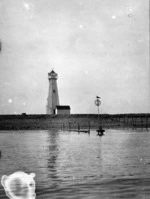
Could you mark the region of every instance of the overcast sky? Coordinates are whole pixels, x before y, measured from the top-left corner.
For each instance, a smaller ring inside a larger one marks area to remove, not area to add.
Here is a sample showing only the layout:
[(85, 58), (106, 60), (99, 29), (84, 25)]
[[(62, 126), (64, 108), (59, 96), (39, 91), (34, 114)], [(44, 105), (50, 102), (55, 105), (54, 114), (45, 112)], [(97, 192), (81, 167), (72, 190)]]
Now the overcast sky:
[(71, 105), (71, 113), (97, 113), (97, 107), (93, 104), (97, 94), (100, 97), (102, 102), (100, 109), (100, 113), (133, 113), (150, 112), (149, 85), (149, 0), (12, 0), (0, 0), (0, 39), (2, 45), (0, 55), (0, 114), (19, 114), (23, 112), (30, 114), (42, 114), (46, 113), (46, 106), (48, 94), (48, 74), (53, 68), (58, 75), (57, 83), (59, 91), (60, 105)]

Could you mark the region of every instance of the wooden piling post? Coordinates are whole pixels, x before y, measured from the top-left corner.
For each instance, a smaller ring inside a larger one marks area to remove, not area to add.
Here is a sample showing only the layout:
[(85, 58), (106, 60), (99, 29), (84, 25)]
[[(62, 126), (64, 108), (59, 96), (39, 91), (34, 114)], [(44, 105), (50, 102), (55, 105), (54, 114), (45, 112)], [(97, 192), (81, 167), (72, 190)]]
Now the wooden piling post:
[(133, 130), (135, 126), (134, 125), (134, 120), (132, 115), (132, 120)]
[(136, 122), (137, 122), (135, 117), (135, 121), (134, 124), (136, 130)]
[(142, 128), (143, 130), (143, 122), (142, 117), (141, 115), (141, 120)]
[(128, 126), (128, 114), (127, 116), (127, 128)]
[(125, 118), (125, 114), (123, 117), (124, 121), (124, 126), (126, 123)]
[(69, 121), (68, 126), (69, 132), (71, 130), (71, 126)]
[(80, 130), (80, 124), (78, 122), (78, 128), (77, 128), (79, 132)]
[(148, 132), (148, 116), (146, 116), (146, 122), (145, 127)]
[(90, 120), (89, 123), (89, 134), (90, 132), (90, 128), (91, 128), (90, 124)]

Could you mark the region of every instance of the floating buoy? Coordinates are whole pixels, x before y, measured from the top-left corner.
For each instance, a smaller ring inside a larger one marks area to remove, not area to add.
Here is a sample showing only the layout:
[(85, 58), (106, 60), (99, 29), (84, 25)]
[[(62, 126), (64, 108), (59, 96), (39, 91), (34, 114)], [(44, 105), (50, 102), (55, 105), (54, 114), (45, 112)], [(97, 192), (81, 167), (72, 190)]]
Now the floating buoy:
[(102, 125), (101, 127), (100, 125), (98, 130), (95, 130), (99, 133), (96, 135), (100, 136), (103, 136), (105, 131), (106, 130), (102, 129)]
[(96, 135), (101, 136), (103, 136), (105, 131), (106, 130), (100, 130), (102, 131), (97, 130), (98, 134)]

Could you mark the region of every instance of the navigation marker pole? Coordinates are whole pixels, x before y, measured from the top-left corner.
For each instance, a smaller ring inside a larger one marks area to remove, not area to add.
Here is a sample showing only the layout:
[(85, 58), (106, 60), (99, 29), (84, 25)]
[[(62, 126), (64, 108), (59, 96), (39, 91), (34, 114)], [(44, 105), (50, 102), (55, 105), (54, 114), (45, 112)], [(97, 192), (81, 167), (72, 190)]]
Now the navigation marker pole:
[(95, 104), (98, 108), (98, 126), (99, 124), (99, 107), (101, 104), (100, 97), (98, 96), (96, 96)]

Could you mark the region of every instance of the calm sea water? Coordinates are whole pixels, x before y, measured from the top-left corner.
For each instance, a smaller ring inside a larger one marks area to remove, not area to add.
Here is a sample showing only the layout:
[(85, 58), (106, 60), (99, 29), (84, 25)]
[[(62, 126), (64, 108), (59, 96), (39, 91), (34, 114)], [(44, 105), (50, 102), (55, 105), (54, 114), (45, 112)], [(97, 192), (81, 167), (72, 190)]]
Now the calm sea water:
[[(35, 172), (36, 189), (37, 199), (79, 199), (83, 198), (92, 199), (111, 199), (124, 198), (128, 199), (133, 198), (142, 199), (146, 199), (150, 198), (150, 132), (142, 130), (137, 131), (127, 130), (106, 130), (105, 136), (101, 137), (96, 136), (96, 132), (92, 131), (90, 134), (73, 132), (48, 130), (50, 131), (0, 131), (0, 149), (2, 152), (2, 156), (0, 160), (0, 179), (2, 175), (9, 175), (17, 171), (23, 171), (28, 173)], [(0, 199), (6, 199), (5, 192), (0, 184)]]

